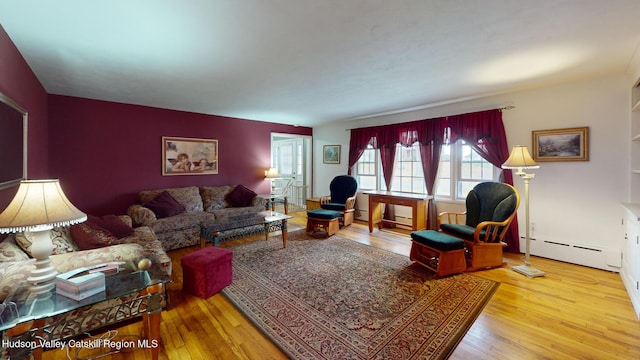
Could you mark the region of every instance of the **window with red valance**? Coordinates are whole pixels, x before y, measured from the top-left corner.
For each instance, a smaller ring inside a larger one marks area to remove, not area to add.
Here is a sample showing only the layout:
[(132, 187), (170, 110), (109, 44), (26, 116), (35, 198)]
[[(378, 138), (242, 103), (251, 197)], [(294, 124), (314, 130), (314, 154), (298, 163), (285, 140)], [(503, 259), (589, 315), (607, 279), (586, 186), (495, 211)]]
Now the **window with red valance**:
[[(369, 145), (380, 152), (384, 180), (389, 189), (395, 157), (396, 145), (409, 146), (417, 142), (419, 145), (425, 182), (428, 194), (433, 194), (435, 184), (442, 145), (462, 140), (471, 147), (483, 158), (498, 168), (508, 158), (509, 152), (503, 123), (501, 110), (495, 109), (485, 111), (414, 121), (410, 122), (352, 129), (349, 148), (349, 171), (355, 165)], [(517, 219), (514, 219), (506, 239), (508, 245), (507, 250), (511, 252), (519, 252), (519, 241)], [(431, 199), (428, 204), (428, 226), (434, 229), (436, 218), (435, 201)], [(503, 181), (513, 185), (513, 177), (510, 170), (504, 170), (503, 175)]]

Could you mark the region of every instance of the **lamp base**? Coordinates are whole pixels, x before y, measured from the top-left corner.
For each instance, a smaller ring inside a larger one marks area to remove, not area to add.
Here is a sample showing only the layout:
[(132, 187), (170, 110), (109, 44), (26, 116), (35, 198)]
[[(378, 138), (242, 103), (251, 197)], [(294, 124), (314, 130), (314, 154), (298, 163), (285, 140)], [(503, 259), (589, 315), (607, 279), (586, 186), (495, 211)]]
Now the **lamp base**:
[(50, 236), (48, 227), (47, 229), (35, 231), (25, 231), (25, 237), (31, 241), (31, 252), (33, 257), (36, 258), (35, 264), (35, 268), (31, 270), (29, 278), (27, 280), (30, 284), (32, 288), (32, 292), (37, 294), (49, 292), (55, 287), (55, 279), (58, 273), (52, 265), (51, 265), (49, 257), (53, 249), (53, 245)]
[(532, 267), (533, 266), (525, 265), (522, 265), (518, 266), (513, 266), (512, 269), (513, 270), (530, 278), (546, 276), (545, 272)]

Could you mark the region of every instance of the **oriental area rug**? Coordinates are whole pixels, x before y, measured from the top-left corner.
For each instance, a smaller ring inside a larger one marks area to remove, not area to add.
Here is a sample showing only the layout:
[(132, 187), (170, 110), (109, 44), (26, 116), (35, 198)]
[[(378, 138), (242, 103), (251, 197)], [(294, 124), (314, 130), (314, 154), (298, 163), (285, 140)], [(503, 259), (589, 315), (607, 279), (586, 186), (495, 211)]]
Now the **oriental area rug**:
[(446, 359), (472, 324), (500, 284), (496, 282), (465, 274), (433, 280), (433, 273), (419, 265), (412, 263), (407, 257), (335, 236), (325, 239), (310, 238), (304, 231), (290, 232), (286, 249), (282, 249), (282, 238), (277, 236), (227, 248), (233, 251), (233, 282), (222, 293), (289, 357), (295, 359)]

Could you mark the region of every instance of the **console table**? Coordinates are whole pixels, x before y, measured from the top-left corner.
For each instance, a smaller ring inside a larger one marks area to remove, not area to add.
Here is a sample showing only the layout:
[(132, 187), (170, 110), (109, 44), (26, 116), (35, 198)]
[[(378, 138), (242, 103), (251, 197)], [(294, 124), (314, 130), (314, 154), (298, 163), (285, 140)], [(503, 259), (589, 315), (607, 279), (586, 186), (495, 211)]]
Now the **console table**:
[(426, 229), (426, 216), (427, 200), (432, 197), (428, 195), (383, 191), (369, 191), (364, 193), (369, 197), (369, 231), (372, 232), (375, 224), (379, 224), (380, 229), (383, 223), (401, 224), (399, 222), (383, 219), (382, 212), (382, 204), (387, 204), (407, 206), (412, 208), (412, 231)]

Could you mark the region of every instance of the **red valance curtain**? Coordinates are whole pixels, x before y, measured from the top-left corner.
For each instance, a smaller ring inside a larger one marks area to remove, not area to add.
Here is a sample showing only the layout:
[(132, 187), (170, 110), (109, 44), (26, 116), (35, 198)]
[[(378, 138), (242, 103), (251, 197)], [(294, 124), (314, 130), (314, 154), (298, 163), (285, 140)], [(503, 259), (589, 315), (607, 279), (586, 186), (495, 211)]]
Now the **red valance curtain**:
[[(428, 193), (433, 195), (442, 144), (445, 142), (445, 129), (450, 128), (450, 135), (449, 142), (454, 142), (461, 139), (475, 149), (481, 156), (498, 168), (508, 158), (509, 154), (501, 111), (496, 109), (485, 111), (403, 123), (355, 129), (351, 129), (351, 135), (349, 153), (349, 173), (369, 144), (380, 150), (385, 181), (389, 189), (395, 154), (396, 144), (410, 146), (417, 141), (419, 142), (424, 176)], [(519, 254), (519, 238), (517, 220), (516, 216), (505, 239), (508, 245), (507, 250)], [(427, 227), (433, 229), (436, 225), (436, 211), (435, 200), (429, 200)], [(504, 182), (513, 185), (513, 176), (510, 170), (503, 170)]]

